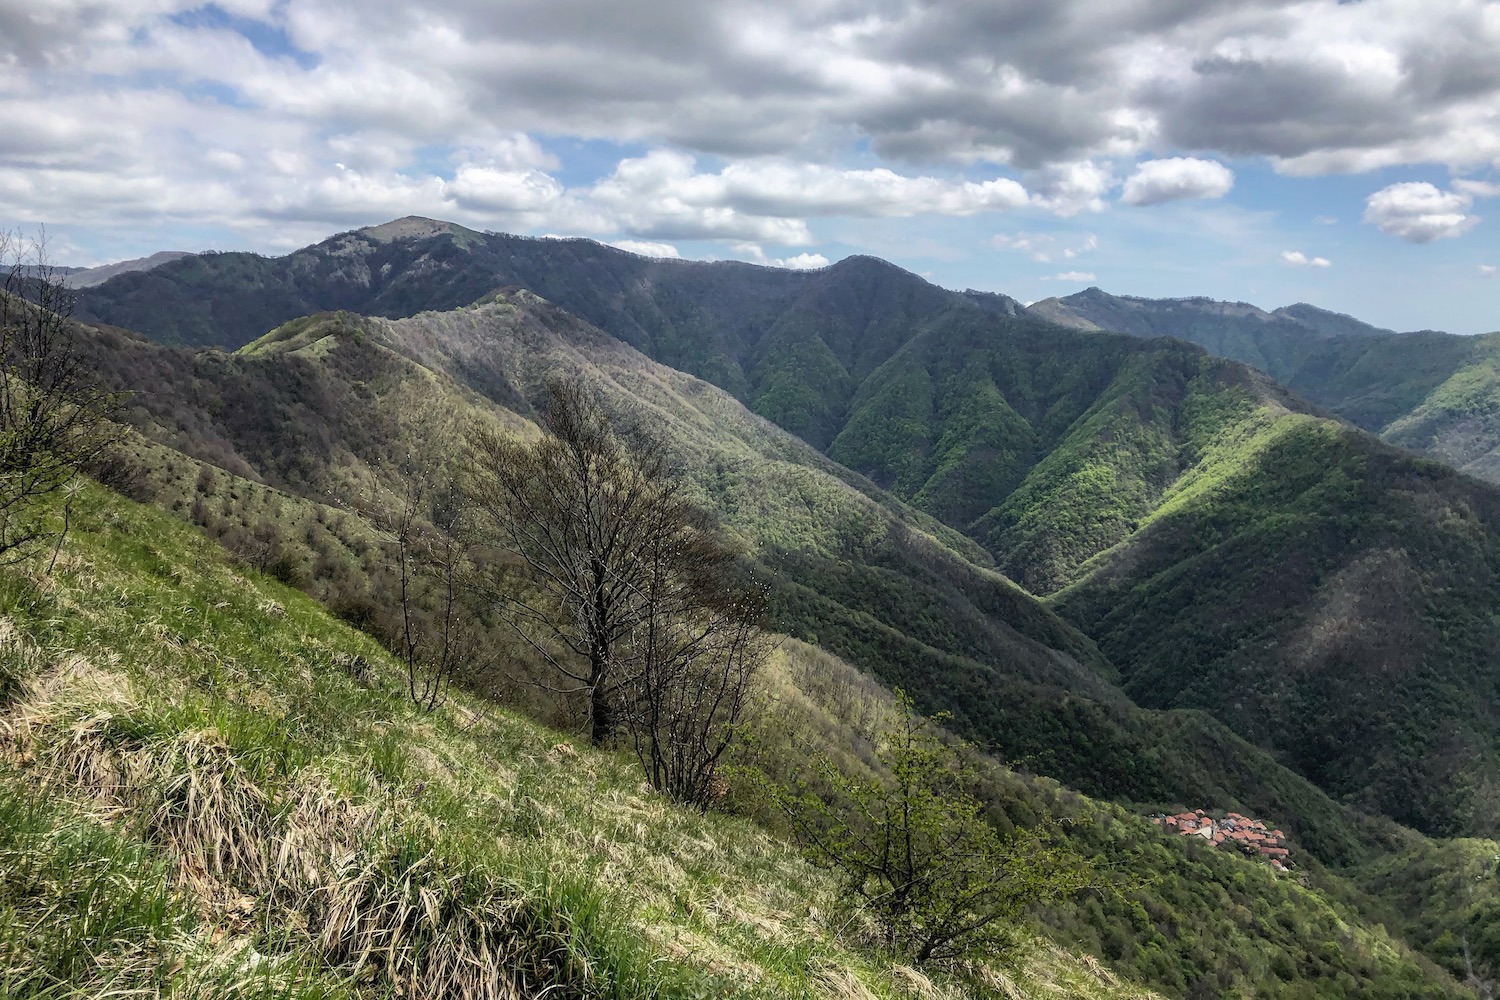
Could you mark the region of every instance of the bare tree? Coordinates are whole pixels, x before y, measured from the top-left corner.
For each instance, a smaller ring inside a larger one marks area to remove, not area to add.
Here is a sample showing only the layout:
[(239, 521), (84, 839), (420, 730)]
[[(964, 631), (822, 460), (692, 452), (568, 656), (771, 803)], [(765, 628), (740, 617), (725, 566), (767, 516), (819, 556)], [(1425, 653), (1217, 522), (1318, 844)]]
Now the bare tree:
[(675, 800), (706, 808), (723, 790), (717, 772), (719, 762), (737, 734), (751, 691), (751, 683), (772, 646), (760, 626), (766, 606), (761, 590), (740, 586), (732, 577), (733, 554), (712, 534), (701, 531), (685, 534), (659, 533), (638, 628), (631, 647), (634, 679), (626, 717), (634, 750), (651, 784)]
[(619, 700), (632, 681), (628, 643), (639, 626), (652, 565), (649, 555), (661, 531), (681, 530), (693, 513), (658, 446), (628, 441), (616, 434), (599, 406), (577, 382), (555, 382), (549, 388), (541, 441), (528, 444), (488, 431), (472, 435), (475, 462), (473, 487), (477, 505), (530, 570), (530, 586), (513, 580), (493, 593), (505, 619), (559, 678), (548, 690), (587, 698), (589, 740), (601, 744), (618, 729)]
[(32, 242), (10, 233), (0, 233), (0, 269), (4, 275), (0, 293), (0, 556), (26, 554), (32, 544), (54, 534), (29, 515), (36, 502), (56, 492), (118, 440), (118, 431), (108, 419), (119, 401), (95, 382), (77, 342), (77, 327), (70, 319), (74, 301), (47, 256), (44, 236)]
[(395, 650), (406, 667), (409, 699), (421, 709), (428, 712), (443, 704), (454, 677), (473, 657), (477, 626), (465, 603), (469, 540), (468, 501), (453, 472), (432, 457), (411, 464), (400, 472), (401, 493), (396, 499), (391, 525), (396, 553), (400, 618), (394, 639)]
[(600, 744), (623, 725), (646, 774), (656, 788), (678, 800), (706, 807), (717, 792), (717, 765), (733, 739), (747, 703), (751, 681), (770, 648), (760, 627), (765, 605), (763, 592), (738, 582), (735, 555), (708, 517), (692, 505), (658, 445), (616, 434), (600, 408), (576, 382), (550, 385), (542, 440), (528, 444), (495, 435), (476, 436), (476, 488), (480, 504), (530, 570), (529, 580), (510, 579), (495, 594), (509, 622), (560, 678), (552, 691), (587, 695), (589, 738)]

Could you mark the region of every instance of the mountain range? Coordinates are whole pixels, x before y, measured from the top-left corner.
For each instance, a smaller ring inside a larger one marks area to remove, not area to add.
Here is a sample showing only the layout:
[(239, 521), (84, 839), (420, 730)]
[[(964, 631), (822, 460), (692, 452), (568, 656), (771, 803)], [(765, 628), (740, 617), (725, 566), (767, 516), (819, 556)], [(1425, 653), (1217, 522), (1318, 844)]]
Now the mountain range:
[[(483, 234), (431, 220), (407, 219), (335, 237), (279, 259), (240, 254), (194, 255), (80, 291), (80, 318), (138, 330), (165, 344), (241, 351), (190, 355), (196, 373), (152, 397), (177, 399), (210, 370), (239, 370), (288, 334), (267, 332), (300, 315), (336, 309), (371, 317), (372, 341), (524, 418), (540, 376), (515, 373), (524, 358), (543, 369), (586, 370), (600, 354), (654, 360), (662, 380), (697, 376), (728, 395), (676, 389), (675, 396), (719, 400), (713, 417), (669, 415), (669, 427), (722, 426), (734, 400), (787, 433), (775, 449), (800, 448), (798, 463), (895, 520), (879, 527), (808, 497), (793, 509), (739, 511), (768, 533), (757, 542), (806, 600), (783, 602), (784, 628), (814, 636), (880, 678), (921, 691), (1011, 757), (1041, 760), (1057, 777), (1093, 793), (1142, 800), (1182, 799), (1179, 774), (1215, 774), (1216, 745), (1189, 768), (1151, 763), (1182, 741), (1171, 725), (1139, 723), (1138, 709), (1201, 709), (1335, 799), (1434, 833), (1492, 832), (1500, 780), (1494, 581), (1499, 565), (1496, 491), (1379, 441), (1259, 371), (1157, 330), (1167, 326), (1227, 351), (1253, 342), (1270, 354), (1405, 343), (1401, 338), (1307, 306), (1270, 313), (1197, 301), (1100, 306), (1097, 292), (1026, 308), (1003, 295), (949, 292), (875, 258), (854, 257), (810, 274), (744, 264), (649, 259), (591, 242)], [(794, 495), (780, 478), (748, 487), (733, 465), (698, 443), (688, 464), (727, 480), (713, 504), (722, 512), (753, 497)], [(297, 398), (261, 422), (299, 437), (315, 434)], [(257, 412), (288, 389), (240, 391), (225, 413)], [(260, 478), (305, 491), (327, 485), (272, 477), (266, 458), (245, 463)], [(489, 328), (512, 309), (528, 317), (526, 337)], [(356, 433), (349, 420), (320, 437), (333, 449)], [(178, 439), (209, 443), (227, 435), (177, 426)], [(543, 348), (559, 330), (594, 347)], [(1017, 687), (1002, 698), (986, 687), (998, 674)], [(903, 538), (936, 539), (925, 554)], [(256, 386), (296, 384), (259, 374)], [(306, 454), (277, 445), (266, 456)]]
[[(1040, 918), (1057, 934), (1172, 995), (1205, 995), (1265, 973), (1329, 996), (1436, 984), (1446, 975), (1372, 959), (1375, 922), (1397, 928), (1453, 974), (1492, 979), (1500, 968), (1500, 913), (1483, 894), (1460, 903), (1447, 879), (1486, 851), (1497, 831), (1500, 786), (1500, 490), (1484, 480), (1490, 338), (1394, 333), (1303, 304), (1267, 312), (1245, 304), (1117, 298), (1095, 290), (1026, 306), (1002, 294), (945, 290), (879, 259), (857, 256), (816, 271), (646, 258), (587, 240), (530, 239), (413, 218), (346, 233), (278, 259), (233, 253), (176, 256), (75, 288), (85, 359), (109, 388), (124, 392), (131, 439), (100, 481), (198, 526), (251, 566), (305, 591), (346, 621), (373, 631), (395, 599), (380, 498), (398, 495), (411, 456), (457, 450), (469, 428), (532, 435), (549, 378), (579, 379), (625, 433), (655, 438), (668, 450), (697, 502), (739, 543), (770, 597), (770, 622), (804, 665), (799, 691), (825, 687), (819, 739), (856, 757), (862, 737), (846, 732), (860, 682), (902, 691), (1025, 778), (1013, 816), (1077, 816), (1076, 792), (1113, 803), (1071, 835), (1148, 880), (1141, 914), (1094, 905), (1049, 910)], [(1230, 872), (1141, 845), (1128, 814), (1179, 809), (1243, 810), (1285, 829), (1318, 897), (1248, 896)], [(476, 686), (525, 705), (501, 671)], [(1351, 936), (1308, 945), (1341, 920)], [(1463, 442), (1478, 459), (1462, 464), (1448, 454)], [(1266, 957), (1283, 946), (1307, 967)], [(525, 658), (496, 640), (498, 660)]]
[(1479, 478), (1500, 483), (1500, 383), (1497, 378), (1500, 337), (1493, 333), (1469, 337), (1426, 331), (1399, 334), (1301, 303), (1268, 313), (1244, 303), (1226, 303), (1203, 299), (1154, 300), (1115, 296), (1093, 288), (1071, 296), (1034, 303), (1029, 312), (1078, 328), (1114, 330), (1140, 336), (1171, 336), (1203, 346), (1213, 354), (1239, 360), (1263, 370), (1304, 397), (1395, 444), (1431, 456)]

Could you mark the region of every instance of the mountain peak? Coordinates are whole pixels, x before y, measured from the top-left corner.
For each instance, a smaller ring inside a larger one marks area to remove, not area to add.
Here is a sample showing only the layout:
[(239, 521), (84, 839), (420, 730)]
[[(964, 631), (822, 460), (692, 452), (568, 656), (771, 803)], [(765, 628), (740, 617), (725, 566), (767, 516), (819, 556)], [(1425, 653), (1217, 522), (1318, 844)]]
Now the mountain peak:
[(1276, 309), (1272, 315), (1288, 319), (1324, 336), (1363, 336), (1393, 334), (1392, 330), (1373, 326), (1348, 315), (1331, 311), (1301, 302)]
[(404, 239), (420, 239), (442, 234), (477, 236), (481, 235), (454, 223), (417, 216), (408, 216), (382, 224), (361, 229), (358, 232), (379, 242), (386, 243)]

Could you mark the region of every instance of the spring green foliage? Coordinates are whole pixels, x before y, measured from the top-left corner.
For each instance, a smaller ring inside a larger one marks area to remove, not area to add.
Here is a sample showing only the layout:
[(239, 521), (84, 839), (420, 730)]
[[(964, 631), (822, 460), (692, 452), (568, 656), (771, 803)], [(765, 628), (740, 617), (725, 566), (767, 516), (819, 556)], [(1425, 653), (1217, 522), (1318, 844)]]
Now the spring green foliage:
[(1267, 313), (1242, 303), (1230, 304), (1203, 299), (1153, 300), (1114, 296), (1092, 289), (1061, 299), (1038, 303), (1033, 312), (1049, 318), (1148, 337), (1170, 336), (1202, 346), (1214, 354), (1258, 367), (1313, 401), (1393, 443), (1422, 452), (1490, 482), (1500, 482), (1500, 425), (1496, 413), (1498, 335), (1458, 336), (1432, 332), (1398, 334), (1302, 304)]
[[(318, 316), (289, 323), (237, 355), (172, 353), (113, 329), (99, 333), (100, 363), (140, 396), (131, 422), (151, 440), (143, 468), (115, 470), (222, 539), (247, 562), (320, 593), (361, 592), (344, 610), (380, 608), (380, 540), (358, 498), (378, 494), (390, 446), (412, 440), (401, 415), (432, 406), (526, 434), (528, 409), (547, 373), (567, 368), (605, 385), (620, 414), (669, 435), (702, 503), (743, 539), (770, 580), (776, 624), (911, 692), (921, 712), (952, 710), (954, 728), (1011, 761), (1108, 798), (1143, 804), (1232, 808), (1273, 819), (1327, 863), (1369, 862), (1390, 846), (1392, 831), (1347, 807), (1384, 811), (1434, 832), (1488, 833), (1497, 814), (1495, 530), (1494, 492), (1330, 422), (1249, 370), (1170, 342), (1049, 327), (1001, 296), (952, 295), (868, 258), (805, 275), (748, 266), (650, 262), (584, 241), (526, 241), (406, 219), (271, 262), (245, 254), (192, 258), (108, 283), (84, 298), (85, 311), (171, 341), (238, 346), (302, 312), (348, 307), (412, 320)], [(1361, 425), (1483, 471), (1490, 404), (1488, 340), (1390, 334), (1296, 307), (1247, 321), (1258, 363)], [(1281, 961), (1259, 944), (1225, 945), (1230, 929), (1205, 909), (1217, 890), (1183, 893), (1205, 938), (1163, 912), (1125, 941), (1096, 939), (1169, 991), (1335, 978), (1347, 994), (1382, 969), (1378, 944), (1337, 943), (1347, 966), (1300, 944)], [(734, 399), (630, 351), (606, 333), (713, 383), (853, 465), (852, 470), (746, 416)], [(1232, 926), (1336, 936), (1339, 912)], [(179, 448), (240, 475), (201, 474), (162, 448)], [(1227, 329), (1238, 308), (1183, 307)], [(263, 532), (278, 512), (296, 515), (296, 537)], [(1051, 599), (1046, 607), (987, 567), (991, 563)], [(370, 757), (400, 771), (394, 744), (379, 744)], [(493, 289), (523, 284), (606, 332), (526, 293)]]
[[(1053, 938), (1084, 949), (1110, 966), (1173, 996), (1420, 996), (1435, 988), (1432, 966), (1377, 924), (1396, 926), (1379, 906), (1343, 878), (1309, 861), (1298, 845), (1297, 862), (1311, 866), (1292, 878), (1237, 853), (1165, 832), (1124, 809), (1085, 798), (1048, 780), (983, 766), (971, 790), (1001, 834), (1051, 827), (1069, 852), (1089, 860), (1099, 880), (1117, 891), (1087, 891), (1042, 905), (1035, 917)], [(854, 779), (871, 787), (889, 788), (893, 780), (880, 761), (880, 734), (900, 724), (895, 698), (821, 650), (790, 642), (772, 672), (775, 711), (761, 731), (754, 759), (761, 772), (791, 788), (804, 781), (808, 792), (831, 804), (840, 800), (835, 790)], [(826, 779), (806, 765), (809, 747), (837, 764), (841, 778)], [(785, 825), (785, 818), (763, 806), (763, 822)]]
[(884, 998), (937, 988), (959, 999), (1057, 990), (1097, 1000), (1148, 995), (1092, 961), (1030, 937), (1009, 963), (914, 971), (864, 946), (857, 930), (834, 924), (836, 885), (789, 846), (744, 820), (678, 808), (639, 786), (639, 767), (627, 755), (573, 748), (564, 737), (462, 692), (431, 714), (409, 706), (401, 667), (375, 644), (284, 584), (227, 563), (223, 550), (187, 525), (91, 487), (78, 501), (77, 526), (52, 576), (9, 569), (0, 580), (6, 669), (21, 693), (0, 707), (0, 943), (11, 995), (96, 995), (109, 991), (158, 991), (187, 996), (443, 996), (506, 996), (505, 989), (588, 997), (821, 996), (834, 988)]
[[(529, 296), (369, 327), (367, 355), (299, 320), (255, 345), (293, 372), (201, 354), (165, 399), (203, 394), (191, 419), (152, 417), (180, 442), (232, 442), (253, 476), (295, 461), (272, 481), (307, 496), (327, 496), (326, 470), (340, 470), (334, 497), (370, 482), (353, 471), (393, 433), (366, 416), (396, 383), (422, 389), (402, 355), (519, 415), (549, 366), (604, 372), (645, 425), (670, 425), (710, 507), (749, 540), (783, 585), (773, 597), (782, 629), (818, 640), (912, 693), (926, 711), (952, 709), (965, 734), (1100, 794), (1183, 801), (1204, 782), (1175, 776), (1242, 770), (1212, 761), (1167, 738), (1105, 689), (1116, 678), (1150, 708), (1199, 707), (1339, 797), (1432, 831), (1484, 833), (1500, 781), (1487, 659), (1500, 641), (1484, 582), (1490, 572), (1489, 499), (1432, 467), (1393, 467), (1349, 434), (1319, 455), (1330, 474), (1310, 493), (1308, 454), (1275, 420), (1308, 407), (1248, 370), (1156, 336), (1172, 332), (1258, 364), (1361, 425), (1482, 472), (1488, 466), (1492, 347), (1488, 339), (1392, 334), (1304, 306), (1266, 314), (1239, 304), (1118, 300), (1093, 291), (1061, 305), (1137, 336), (1062, 329), (1025, 315), (1004, 297), (947, 293), (879, 261), (858, 257), (816, 273), (645, 260), (582, 241), (528, 241), (411, 220), (337, 238), (275, 262), (240, 254), (186, 259), (91, 289), (83, 307), (166, 338), (237, 343), (311, 306), (352, 305), (388, 316), (475, 301), (499, 284), (523, 284), (660, 360), (708, 377), (876, 484), (733, 420), (724, 402), (622, 353), (619, 343)], [(965, 564), (989, 562), (1035, 593), (1051, 593), (1083, 639)], [(1379, 654), (1392, 661), (1356, 698), (1354, 677), (1391, 615), (1410, 627)], [(1242, 806), (1289, 824), (1293, 808), (1235, 781)], [(179, 300), (226, 318), (181, 334)], [(212, 409), (256, 416), (231, 431)], [(586, 348), (559, 350), (537, 325)], [(1351, 839), (1347, 828), (1312, 839), (1321, 845)], [(875, 507), (840, 492), (850, 484)]]
[[(616, 342), (528, 295), (517, 294), (473, 308), (390, 323), (336, 314), (292, 322), (236, 355), (176, 352), (107, 331), (96, 340), (101, 365), (139, 390), (135, 425), (153, 440), (179, 446), (264, 480), (246, 483), (143, 443), (131, 455), (146, 497), (204, 526), (249, 562), (283, 573), (350, 620), (379, 632), (381, 609), (391, 607), (388, 544), (364, 517), (368, 497), (383, 495), (386, 458), (417, 441), (423, 413), (435, 408), (460, 423), (533, 434), (521, 416), (550, 372), (583, 372), (622, 427), (647, 427), (664, 432), (697, 500), (746, 543), (769, 590), (775, 628), (817, 642), (912, 695), (922, 712), (952, 711), (956, 730), (995, 753), (1094, 795), (1148, 803), (1214, 805), (1272, 817), (1331, 863), (1361, 856), (1376, 842), (1348, 812), (1208, 716), (1142, 712), (1119, 695), (1112, 666), (1082, 635), (1006, 579), (974, 563), (984, 555), (977, 545), (746, 413), (734, 400), (681, 373), (650, 364)], [(488, 688), (531, 712), (547, 710), (513, 683), (491, 683)], [(258, 524), (276, 525), (279, 556), (267, 564), (255, 543)], [(516, 654), (499, 633), (492, 644), (501, 675), (515, 669)], [(1045, 396), (1035, 404), (1050, 413), (1076, 405)], [(1030, 370), (1024, 359), (1011, 365), (1018, 380)], [(1041, 351), (1045, 330), (1033, 330)]]
[(1494, 651), (1500, 643), (1494, 611), (1496, 573), (1500, 568), (1500, 500), (1492, 490), (1431, 463), (1399, 454), (1364, 435), (1310, 417), (1264, 411), (1213, 444), (1198, 467), (1177, 485), (1137, 536), (1096, 560), (1055, 602), (1062, 612), (1097, 637), (1123, 673), (1125, 689), (1147, 706), (1207, 708), (1332, 793), (1419, 828), (1444, 833), (1493, 830), (1500, 776), (1492, 749), (1496, 722), (1485, 707), (1495, 696)]
[(907, 697), (899, 691), (893, 721), (877, 737), (876, 766), (887, 781), (864, 781), (846, 776), (826, 757), (814, 757), (813, 766), (830, 790), (834, 807), (802, 788), (801, 795), (772, 786), (770, 796), (786, 814), (813, 862), (838, 872), (845, 892), (877, 920), (887, 945), (920, 963), (1003, 953), (1014, 942), (1015, 928), (1027, 911), (1039, 903), (1064, 901), (1092, 882), (1088, 865), (1065, 848), (1055, 845), (1053, 831), (1041, 825), (999, 833), (970, 789), (980, 781), (970, 748), (946, 742), (930, 721), (918, 715)]
[[(1459, 996), (1444, 976), (1320, 896), (1245, 859), (1180, 843), (1116, 807), (1091, 802), (1050, 782), (993, 772), (978, 794), (998, 829), (1033, 827), (1050, 815), (1065, 821), (1072, 848), (1146, 878), (1121, 913), (1147, 915), (1118, 940), (1119, 914), (1082, 900), (1040, 910), (1041, 939), (1022, 929), (1009, 963), (906, 968), (840, 910), (837, 882), (752, 822), (676, 808), (640, 788), (638, 766), (625, 756), (565, 746), (562, 736), (459, 692), (442, 710), (421, 714), (407, 703), (400, 667), (376, 645), (279, 582), (229, 565), (220, 549), (186, 525), (93, 489), (80, 502), (78, 526), (52, 577), (8, 572), (4, 578), (5, 663), (24, 693), (4, 707), (0, 908), (11, 992), (29, 996), (154, 989), (186, 995), (336, 997), (439, 988), (472, 967), (450, 963), (500, 929), (508, 972), (562, 996), (825, 996), (831, 991), (893, 998), (936, 988), (957, 999), (1054, 993), (1098, 999), (1148, 996), (1146, 982), (1174, 995), (1222, 965), (1229, 996)], [(778, 689), (796, 704), (775, 713), (860, 772), (858, 718), (874, 719), (889, 697), (825, 653), (794, 643), (796, 685)], [(1219, 885), (1249, 908), (1270, 907), (1266, 921), (1239, 923), (1219, 909)], [(359, 941), (400, 933), (396, 951), (360, 957)], [(1326, 940), (1340, 941), (1340, 963), (1327, 962)], [(453, 993), (484, 989), (462, 979)]]
[(1492, 840), (1460, 839), (1446, 842), (1420, 842), (1401, 853), (1381, 859), (1358, 872), (1361, 886), (1379, 904), (1381, 917), (1403, 933), (1460, 981), (1485, 984), (1490, 996), (1500, 982), (1500, 844)]

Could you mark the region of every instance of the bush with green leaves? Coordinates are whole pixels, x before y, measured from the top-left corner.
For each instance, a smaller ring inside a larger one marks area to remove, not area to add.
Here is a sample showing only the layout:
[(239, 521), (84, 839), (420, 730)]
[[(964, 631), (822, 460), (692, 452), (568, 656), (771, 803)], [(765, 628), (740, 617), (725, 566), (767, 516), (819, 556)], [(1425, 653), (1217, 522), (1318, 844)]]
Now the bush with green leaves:
[(984, 804), (973, 794), (982, 777), (972, 746), (946, 739), (937, 722), (917, 714), (909, 697), (898, 690), (895, 712), (882, 731), (877, 756), (887, 777), (873, 780), (851, 779), (820, 753), (812, 761), (834, 804), (808, 792), (805, 780), (794, 790), (773, 786), (769, 792), (787, 817), (812, 862), (841, 873), (847, 897), (876, 921), (886, 946), (919, 964), (1002, 952), (1016, 942), (1017, 926), (1035, 903), (1069, 896), (1098, 882), (1091, 864), (1063, 844), (1049, 823), (1002, 833), (987, 819)]

